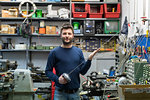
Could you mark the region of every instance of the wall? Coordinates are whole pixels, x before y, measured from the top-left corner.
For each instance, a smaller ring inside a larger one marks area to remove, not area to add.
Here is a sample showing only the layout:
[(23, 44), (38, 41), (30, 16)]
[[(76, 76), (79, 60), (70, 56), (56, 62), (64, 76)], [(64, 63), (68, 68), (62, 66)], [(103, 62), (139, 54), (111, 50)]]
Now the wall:
[[(146, 34), (146, 30), (148, 29), (148, 23), (146, 20), (145, 24), (143, 24), (142, 19), (142, 17), (145, 17), (150, 18), (150, 14), (149, 10), (150, 8), (149, 3), (150, 5), (150, 0), (122, 0), (122, 24), (123, 24), (125, 16), (127, 16), (128, 20), (128, 22), (130, 25), (129, 30), (128, 37), (133, 37), (131, 36), (137, 35)], [(140, 31), (138, 34), (136, 28), (137, 27)]]

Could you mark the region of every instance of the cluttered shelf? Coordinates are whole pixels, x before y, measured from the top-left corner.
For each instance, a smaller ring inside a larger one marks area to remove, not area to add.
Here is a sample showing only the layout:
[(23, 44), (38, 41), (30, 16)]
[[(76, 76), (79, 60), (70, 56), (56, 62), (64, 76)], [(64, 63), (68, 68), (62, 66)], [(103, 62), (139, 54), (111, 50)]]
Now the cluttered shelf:
[(73, 20), (120, 20), (120, 18), (70, 18)]
[[(35, 37), (60, 37), (60, 35), (58, 34), (32, 34), (28, 36)], [(100, 36), (107, 37), (112, 36), (117, 37), (120, 35), (118, 34), (97, 34), (93, 35), (88, 35), (91, 37), (102, 37)], [(6, 34), (1, 33), (0, 36), (11, 37), (9, 36), (14, 37), (22, 37), (22, 35), (14, 34), (8, 34), (4, 33)], [(81, 34), (76, 34), (73, 36), (78, 37), (89, 37), (87, 35)]]
[[(42, 20), (55, 21), (69, 21), (69, 18), (50, 18), (43, 17), (39, 18), (30, 18), (28, 19), (37, 21)], [(0, 20), (3, 21), (17, 21), (15, 20), (19, 21), (18, 20), (22, 21), (26, 18), (20, 17), (0, 17)]]
[[(60, 5), (65, 6), (70, 4), (70, 2), (33, 2), (38, 6), (42, 6), (51, 4), (56, 5)], [(16, 6), (20, 4), (22, 2), (18, 1), (0, 1), (0, 5), (5, 6)]]

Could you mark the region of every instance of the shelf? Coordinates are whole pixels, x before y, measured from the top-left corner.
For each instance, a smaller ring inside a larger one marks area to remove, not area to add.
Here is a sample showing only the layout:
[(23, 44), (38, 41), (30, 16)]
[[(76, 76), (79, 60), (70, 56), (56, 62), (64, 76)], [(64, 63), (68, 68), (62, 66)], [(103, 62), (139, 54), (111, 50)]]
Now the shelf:
[(27, 50), (21, 50), (9, 49), (1, 49), (0, 52), (25, 52)]
[[(90, 36), (95, 37), (101, 37), (102, 36), (106, 37), (109, 36), (107, 37), (112, 36), (116, 36), (116, 37), (120, 35), (118, 34), (100, 34), (90, 35), (78, 34), (74, 34), (75, 37), (86, 37)], [(60, 37), (60, 35), (58, 34), (48, 34), (50, 35), (46, 34), (33, 34), (29, 36), (34, 37)], [(22, 35), (12, 34), (0, 34), (0, 36), (14, 36), (15, 37), (17, 36), (20, 37), (18, 36), (22, 37)]]
[(23, 35), (11, 34), (2, 34), (4, 33), (0, 34), (0, 36), (15, 36), (13, 37), (20, 36), (21, 37)]
[(57, 34), (33, 34), (30, 36), (35, 37), (59, 37), (61, 35)]
[(50, 52), (50, 50), (28, 50), (31, 52)]
[(23, 21), (25, 18), (21, 17), (16, 17), (12, 18), (11, 16), (11, 18), (7, 17), (0, 17), (0, 20), (3, 21), (11, 21), (9, 20), (14, 21), (18, 20), (16, 21), (21, 20)]
[[(71, 3), (70, 2), (34, 2), (36, 6), (43, 6), (50, 5), (51, 4), (56, 6), (57, 5), (65, 6), (70, 4)], [(0, 1), (0, 5), (5, 6), (17, 6), (21, 3), (18, 1)], [(95, 2), (92, 1), (90, 2), (71, 2), (72, 3), (81, 4), (88, 4), (86, 3), (91, 4), (106, 4), (104, 3), (109, 4), (116, 4), (121, 2), (99, 2), (93, 1)]]
[(95, 34), (95, 36), (119, 36), (119, 34)]
[(1, 49), (0, 52), (24, 52), (28, 51), (35, 52), (50, 52), (50, 50), (21, 50), (9, 49)]
[(119, 36), (119, 34), (101, 34), (89, 35), (79, 34), (75, 34), (75, 37), (90, 37), (88, 36), (93, 37), (98, 37), (105, 36), (103, 37), (112, 36)]
[(120, 18), (70, 18), (73, 20), (120, 20)]
[(71, 3), (80, 4), (117, 4), (121, 2), (100, 2), (96, 1), (98, 2), (94, 1), (95, 2), (91, 1), (92, 2), (88, 1), (90, 2), (73, 2)]
[(98, 58), (95, 60), (116, 60), (116, 58)]
[(41, 20), (54, 21), (69, 21), (71, 19), (67, 18), (30, 18), (30, 19), (34, 20), (38, 20), (36, 21)]
[[(54, 21), (69, 21), (69, 18), (46, 18), (42, 17), (44, 18), (28, 18), (31, 20), (37, 21), (41, 20)], [(5, 21), (15, 21), (18, 20), (16, 21), (20, 20), (22, 21), (26, 18), (20, 17), (16, 17), (12, 18), (6, 17), (0, 17), (0, 20)]]
[[(53, 5), (58, 5), (65, 6), (70, 4), (70, 2), (34, 2), (36, 6), (43, 6), (52, 4)], [(0, 5), (5, 6), (17, 6), (21, 3), (18, 1), (0, 1)]]

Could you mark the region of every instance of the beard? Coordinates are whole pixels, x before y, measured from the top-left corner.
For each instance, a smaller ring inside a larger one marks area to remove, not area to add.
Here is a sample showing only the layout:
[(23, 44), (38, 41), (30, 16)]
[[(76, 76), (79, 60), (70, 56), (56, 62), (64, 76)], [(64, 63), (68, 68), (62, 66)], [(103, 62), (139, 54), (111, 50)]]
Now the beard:
[(66, 42), (63, 38), (62, 40), (63, 44), (66, 45), (70, 45), (71, 44), (73, 40), (71, 40), (68, 42)]

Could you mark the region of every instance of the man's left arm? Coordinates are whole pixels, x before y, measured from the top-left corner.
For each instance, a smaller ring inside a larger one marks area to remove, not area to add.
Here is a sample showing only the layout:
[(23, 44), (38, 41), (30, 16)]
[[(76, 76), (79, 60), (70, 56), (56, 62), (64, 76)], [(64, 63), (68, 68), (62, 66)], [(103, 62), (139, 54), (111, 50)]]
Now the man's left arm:
[(89, 56), (87, 61), (85, 62), (81, 68), (80, 72), (82, 75), (86, 74), (86, 73), (89, 69), (91, 65), (91, 62), (96, 53), (101, 49), (99, 47), (98, 49), (93, 51)]

